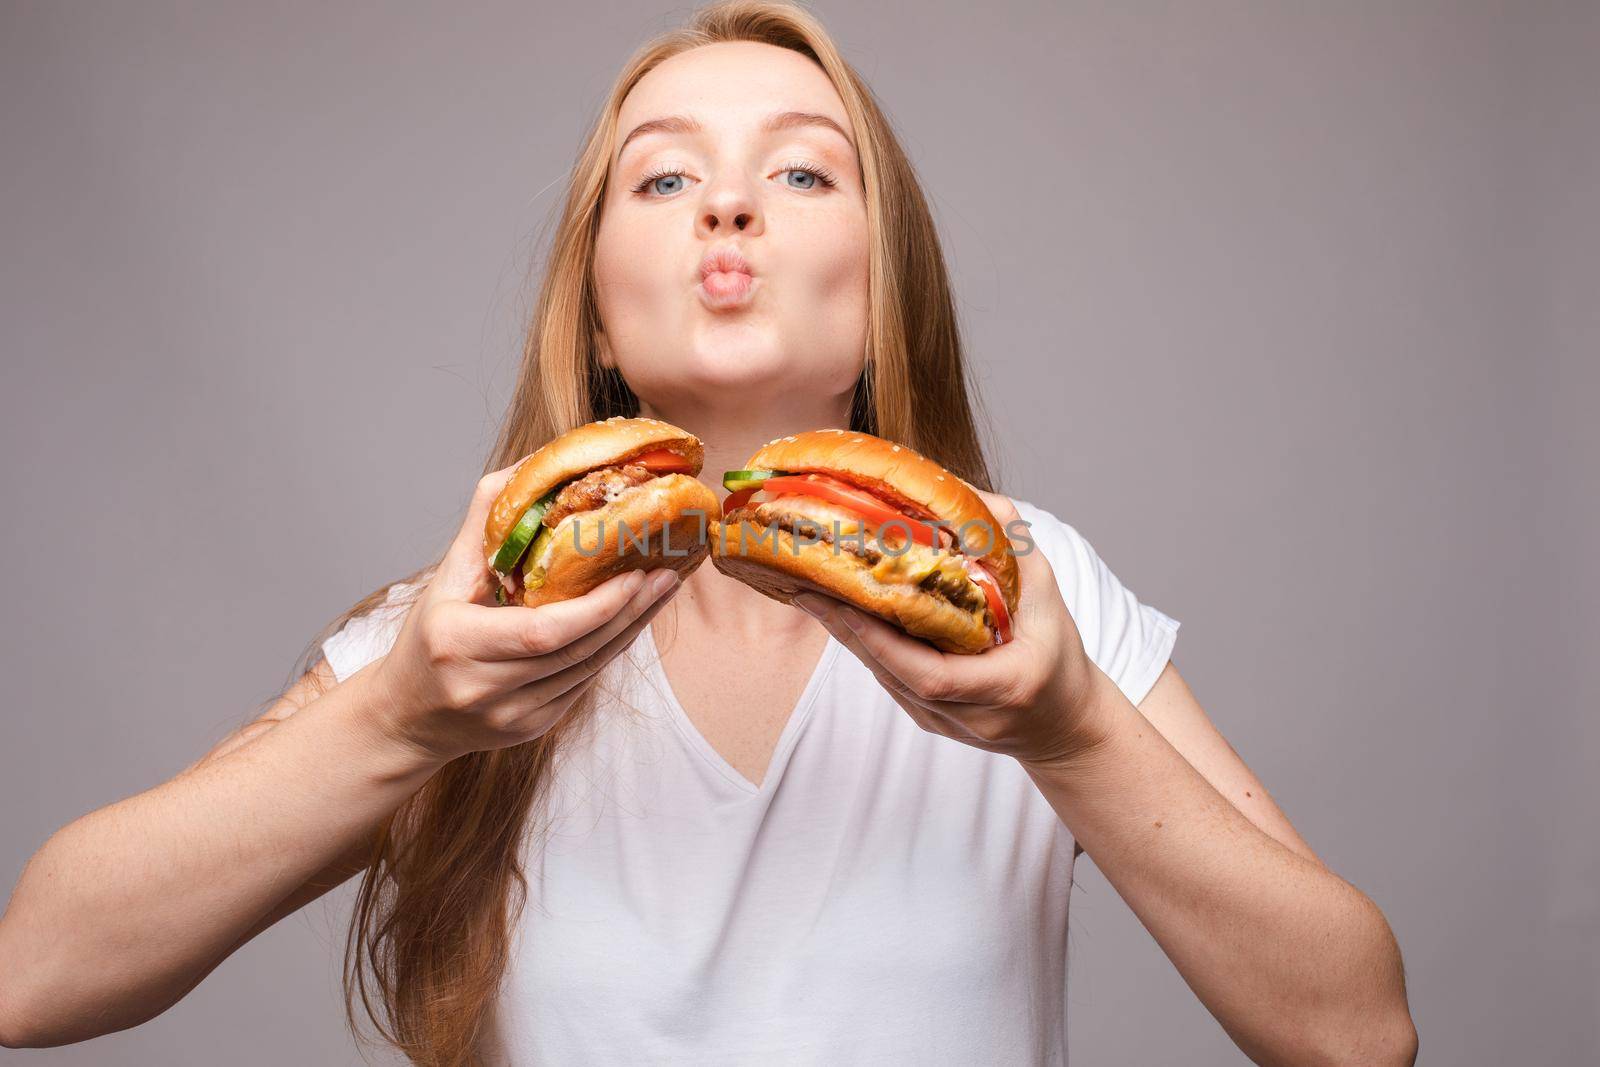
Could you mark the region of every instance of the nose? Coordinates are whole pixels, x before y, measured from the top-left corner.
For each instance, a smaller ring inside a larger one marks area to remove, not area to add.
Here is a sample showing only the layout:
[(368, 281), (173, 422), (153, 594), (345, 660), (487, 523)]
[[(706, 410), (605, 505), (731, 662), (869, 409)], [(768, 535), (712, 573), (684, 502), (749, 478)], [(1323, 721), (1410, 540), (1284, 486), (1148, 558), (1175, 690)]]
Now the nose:
[(753, 236), (760, 233), (762, 228), (762, 212), (748, 182), (738, 179), (716, 182), (705, 194), (698, 217), (697, 226), (701, 236), (719, 236), (734, 232)]

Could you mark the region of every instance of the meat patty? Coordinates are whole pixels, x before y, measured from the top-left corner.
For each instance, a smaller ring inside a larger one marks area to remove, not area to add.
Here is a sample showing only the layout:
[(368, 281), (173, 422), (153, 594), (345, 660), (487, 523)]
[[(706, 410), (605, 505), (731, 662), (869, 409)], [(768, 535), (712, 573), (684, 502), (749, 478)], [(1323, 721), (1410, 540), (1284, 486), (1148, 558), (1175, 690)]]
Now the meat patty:
[[(836, 549), (861, 559), (867, 566), (875, 566), (887, 556), (871, 533), (861, 536), (864, 526), (859, 517), (826, 502), (800, 495), (785, 495), (740, 509), (727, 518), (742, 518), (764, 527), (771, 524), (792, 534), (799, 534), (835, 545)], [(986, 621), (993, 625), (987, 611), (987, 600), (980, 589), (960, 568), (938, 565), (915, 581), (919, 587), (964, 609), (984, 613)], [(959, 553), (908, 542), (895, 554), (914, 566), (920, 563), (924, 569), (940, 560), (958, 560)], [(835, 536), (835, 522), (840, 536)]]
[(568, 484), (559, 492), (554, 502), (542, 519), (544, 525), (553, 529), (565, 517), (572, 514), (596, 509), (613, 500), (625, 489), (642, 484), (656, 476), (640, 464), (625, 465), (599, 468)]

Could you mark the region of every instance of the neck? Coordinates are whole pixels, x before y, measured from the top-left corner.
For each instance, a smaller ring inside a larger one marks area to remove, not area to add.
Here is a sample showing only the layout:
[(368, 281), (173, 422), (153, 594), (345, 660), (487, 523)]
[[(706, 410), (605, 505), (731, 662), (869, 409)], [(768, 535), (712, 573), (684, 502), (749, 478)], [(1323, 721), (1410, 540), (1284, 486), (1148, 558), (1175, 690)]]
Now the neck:
[(667, 421), (696, 435), (704, 445), (704, 461), (700, 478), (721, 496), (725, 493), (720, 480), (724, 471), (743, 468), (751, 456), (763, 446), (780, 437), (807, 430), (831, 427), (849, 428), (851, 394), (840, 397), (809, 398), (802, 396), (785, 397), (781, 404), (755, 405), (724, 410), (702, 405), (686, 406), (680, 410), (676, 405), (653, 406), (641, 400), (640, 415)]
[[(721, 483), (723, 471), (743, 468), (753, 454), (773, 439), (805, 430), (832, 427), (848, 428), (852, 394), (835, 397), (792, 396), (780, 405), (761, 404), (723, 409), (706, 405), (680, 406), (673, 404), (651, 405), (641, 400), (640, 414), (669, 422), (694, 434), (704, 444), (704, 460), (700, 480), (713, 489), (719, 500), (727, 494)], [(703, 627), (753, 641), (771, 640), (775, 644), (788, 644), (819, 626), (801, 611), (773, 600), (716, 570), (709, 560), (693, 572), (657, 622), (666, 621), (666, 626), (656, 626), (657, 635), (688, 626)]]

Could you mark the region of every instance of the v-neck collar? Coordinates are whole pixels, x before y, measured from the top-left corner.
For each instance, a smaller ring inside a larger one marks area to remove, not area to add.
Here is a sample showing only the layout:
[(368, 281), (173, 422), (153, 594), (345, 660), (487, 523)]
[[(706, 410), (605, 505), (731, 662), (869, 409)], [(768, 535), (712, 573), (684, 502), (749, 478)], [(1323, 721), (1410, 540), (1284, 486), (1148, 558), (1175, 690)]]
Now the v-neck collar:
[(645, 669), (668, 709), (668, 715), (688, 746), (733, 787), (743, 793), (752, 796), (765, 792), (781, 775), (789, 755), (811, 714), (824, 681), (832, 669), (842, 646), (830, 633), (823, 651), (786, 723), (774, 748), (761, 784), (757, 785), (737, 770), (707, 741), (694, 724), (679, 701), (665, 673), (658, 647), (654, 641), (653, 624), (648, 624), (640, 631), (645, 644)]

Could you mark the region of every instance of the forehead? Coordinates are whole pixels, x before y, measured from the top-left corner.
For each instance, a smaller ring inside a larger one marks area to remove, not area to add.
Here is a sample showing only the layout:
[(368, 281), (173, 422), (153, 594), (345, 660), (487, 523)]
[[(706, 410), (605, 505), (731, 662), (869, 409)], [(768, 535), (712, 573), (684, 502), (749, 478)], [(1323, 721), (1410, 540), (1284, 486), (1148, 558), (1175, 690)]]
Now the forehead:
[(744, 126), (753, 130), (771, 113), (791, 110), (816, 112), (832, 118), (847, 132), (852, 128), (840, 97), (822, 69), (810, 59), (790, 49), (754, 42), (724, 42), (698, 47), (672, 57), (648, 72), (630, 91), (619, 112), (619, 139), (644, 121), (668, 115), (691, 115), (710, 129)]

